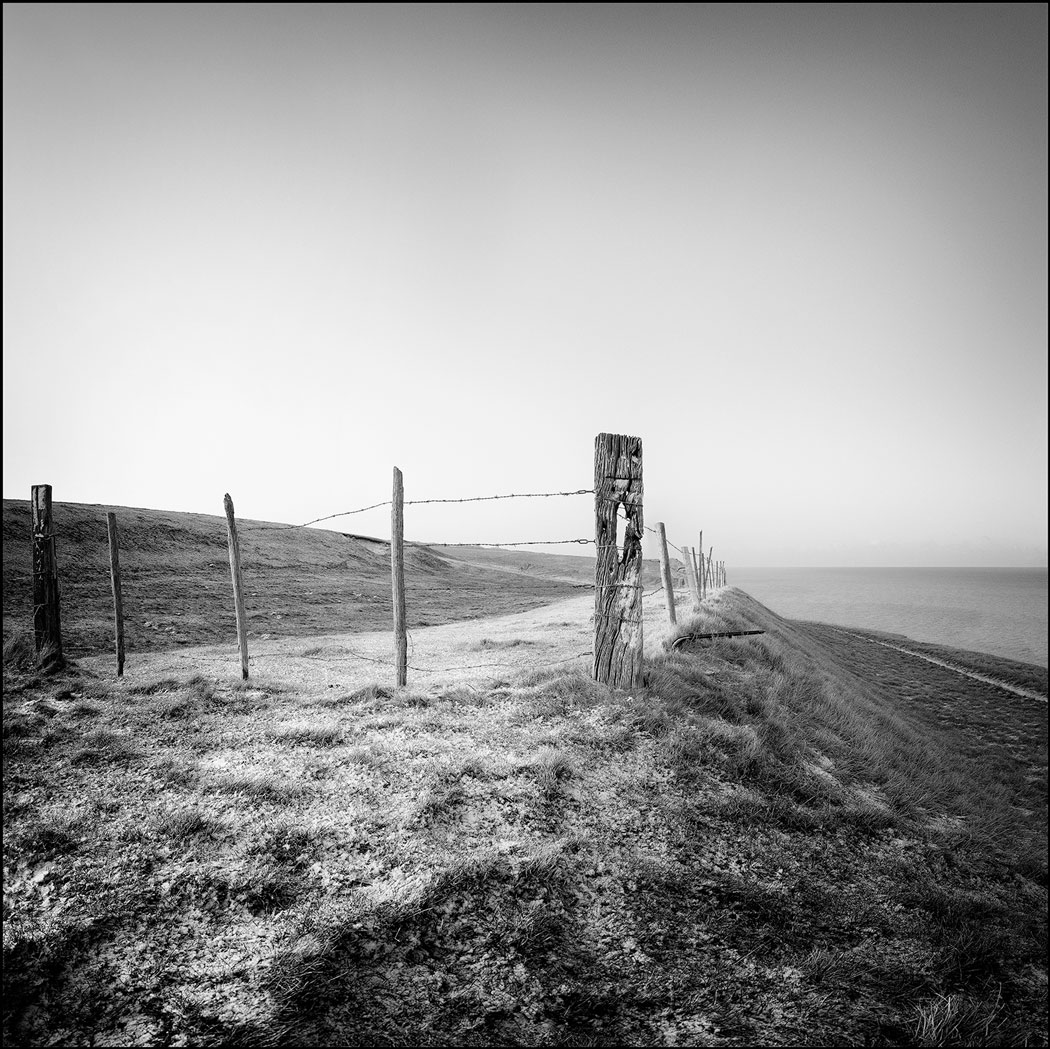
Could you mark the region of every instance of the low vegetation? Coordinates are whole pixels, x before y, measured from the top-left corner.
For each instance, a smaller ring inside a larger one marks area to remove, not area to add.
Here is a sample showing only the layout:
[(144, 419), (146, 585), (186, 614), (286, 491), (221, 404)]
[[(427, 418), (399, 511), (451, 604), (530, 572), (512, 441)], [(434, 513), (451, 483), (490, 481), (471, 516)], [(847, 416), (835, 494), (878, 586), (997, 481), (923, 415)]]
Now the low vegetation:
[(730, 594), (681, 630), (765, 629), (762, 636), (692, 644), (649, 661), (644, 689), (612, 693), (578, 671), (548, 668), (485, 688), (286, 690), (277, 681), (104, 681), (75, 666), (49, 676), (4, 646), (4, 1038), (10, 1044), (319, 1046), (324, 1045), (1046, 1045), (1046, 707), (925, 665), (899, 663), (894, 652), (783, 621), (739, 594)]

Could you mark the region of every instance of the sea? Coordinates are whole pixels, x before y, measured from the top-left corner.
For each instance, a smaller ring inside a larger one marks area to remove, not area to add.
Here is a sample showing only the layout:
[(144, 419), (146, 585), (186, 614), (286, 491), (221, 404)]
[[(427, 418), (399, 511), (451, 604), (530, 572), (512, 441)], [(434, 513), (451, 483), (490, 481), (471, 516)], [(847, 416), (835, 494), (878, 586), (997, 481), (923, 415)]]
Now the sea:
[(1048, 573), (1046, 568), (756, 568), (727, 569), (728, 580), (783, 617), (865, 628), (907, 636), (913, 639), (986, 653), (1046, 667), (1048, 663)]

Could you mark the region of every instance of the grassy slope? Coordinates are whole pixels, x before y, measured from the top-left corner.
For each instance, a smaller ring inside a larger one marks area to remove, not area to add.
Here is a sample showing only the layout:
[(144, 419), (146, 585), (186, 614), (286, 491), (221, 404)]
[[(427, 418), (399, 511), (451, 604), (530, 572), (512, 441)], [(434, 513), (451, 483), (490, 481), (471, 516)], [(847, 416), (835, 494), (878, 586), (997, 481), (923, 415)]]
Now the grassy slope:
[(547, 671), (482, 689), (287, 693), (275, 683), (173, 680), (152, 686), (113, 685), (78, 671), (43, 679), (7, 652), (4, 707), (5, 1031), (8, 1041), (111, 1044), (887, 1044), (1046, 1044), (1046, 707), (897, 657), (891, 651), (781, 619), (735, 590), (708, 607), (691, 629), (761, 628), (769, 632), (652, 660), (643, 692), (611, 693), (576, 673)]
[[(118, 514), (127, 652), (131, 653), (219, 641), (236, 636), (229, 572), (225, 519), (219, 516), (56, 502), (54, 509), (65, 647), (72, 655), (97, 654), (112, 649), (112, 611), (105, 511), (113, 508)], [(319, 529), (276, 529), (270, 524), (240, 521), (240, 537), (250, 636), (313, 636), (323, 632), (382, 630), (392, 623), (389, 544)], [(409, 546), (406, 551), (407, 608), (410, 628), (529, 609), (578, 592), (566, 578), (593, 582), (593, 559), (503, 553), (494, 559), (488, 551), (455, 549), (437, 557), (428, 547)], [(3, 586), (4, 638), (32, 626), (31, 526), (27, 501), (3, 500)], [(647, 561), (645, 584), (659, 585), (656, 565)]]

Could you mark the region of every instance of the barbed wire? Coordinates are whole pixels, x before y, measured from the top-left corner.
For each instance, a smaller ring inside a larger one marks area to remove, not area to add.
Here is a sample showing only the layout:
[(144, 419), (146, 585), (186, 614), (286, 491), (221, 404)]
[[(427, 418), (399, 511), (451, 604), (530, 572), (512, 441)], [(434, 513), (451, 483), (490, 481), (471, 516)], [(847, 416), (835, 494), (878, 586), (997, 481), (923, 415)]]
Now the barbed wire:
[[(568, 497), (580, 495), (593, 494), (594, 489), (560, 492), (530, 493), (512, 493), (475, 497), (453, 498), (439, 498), (403, 501), (403, 506), (477, 502), (521, 498), (539, 498)], [(393, 500), (386, 500), (359, 508), (315, 518), (301, 524), (281, 525), (260, 524), (244, 526), (258, 530), (286, 530), (307, 527), (311, 525), (341, 517), (354, 515), (378, 508), (392, 505)], [(470, 544), (474, 545), (525, 545), (523, 544)]]
[(579, 490), (563, 492), (529, 493), (513, 493), (479, 497), (426, 499), (420, 500), (405, 500), (403, 505), (418, 505), (440, 503), (458, 503), (475, 502), (519, 498), (535, 498), (568, 497), (579, 495), (593, 494), (594, 489), (590, 490)]
[[(683, 557), (687, 555), (686, 549), (679, 547), (667, 540), (665, 534), (665, 540), (668, 547), (683, 555)], [(659, 534), (658, 530), (648, 526), (644, 526), (645, 530), (653, 534)]]
[(418, 541), (413, 541), (419, 545), (443, 548), (470, 547), (500, 547), (579, 544), (578, 545), (594, 544), (595, 540), (578, 538), (572, 539), (541, 541), (508, 542), (496, 543), (485, 542), (451, 543), (434, 542), (426, 543)]

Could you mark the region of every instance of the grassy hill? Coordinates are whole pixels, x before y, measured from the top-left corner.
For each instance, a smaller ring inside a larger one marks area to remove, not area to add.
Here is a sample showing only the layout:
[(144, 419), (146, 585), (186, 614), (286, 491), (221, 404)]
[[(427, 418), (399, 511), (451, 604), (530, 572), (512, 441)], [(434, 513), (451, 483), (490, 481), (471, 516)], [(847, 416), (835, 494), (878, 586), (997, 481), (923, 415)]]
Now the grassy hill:
[(217, 1045), (1046, 1045), (1046, 707), (822, 626), (785, 621), (735, 589), (718, 593), (683, 630), (763, 629), (767, 633), (651, 657), (644, 689), (628, 694), (599, 687), (578, 669), (550, 668), (474, 686), (334, 691), (320, 682), (181, 676), (115, 683), (78, 666), (44, 677), (16, 642), (4, 647), (4, 1034), (8, 1044)]
[[(55, 502), (54, 512), (64, 645), (72, 655), (96, 654), (113, 648), (106, 512), (114, 509), (118, 518), (126, 642), (129, 654), (227, 640), (236, 634), (224, 517), (168, 511)], [(250, 637), (312, 636), (330, 632), (387, 629), (392, 620), (389, 544), (381, 540), (320, 529), (289, 528), (245, 519), (239, 530)], [(593, 558), (462, 548), (439, 548), (412, 544), (405, 549), (408, 628), (529, 609), (577, 592), (573, 586), (593, 583)], [(32, 628), (31, 516), (28, 501), (3, 500), (3, 582), (4, 638)], [(658, 565), (646, 561), (645, 585), (659, 586)]]

